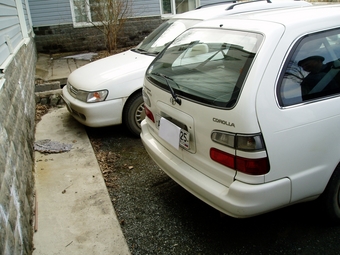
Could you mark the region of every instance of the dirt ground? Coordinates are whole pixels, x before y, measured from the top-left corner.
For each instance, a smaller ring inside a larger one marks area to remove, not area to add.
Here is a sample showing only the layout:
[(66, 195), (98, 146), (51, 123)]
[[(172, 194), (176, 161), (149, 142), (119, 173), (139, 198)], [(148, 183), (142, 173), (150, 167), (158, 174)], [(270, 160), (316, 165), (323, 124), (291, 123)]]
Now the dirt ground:
[(45, 105), (37, 104), (36, 107), (35, 121), (35, 125), (37, 125), (37, 124), (46, 113), (48, 113), (48, 112), (51, 107), (49, 105)]

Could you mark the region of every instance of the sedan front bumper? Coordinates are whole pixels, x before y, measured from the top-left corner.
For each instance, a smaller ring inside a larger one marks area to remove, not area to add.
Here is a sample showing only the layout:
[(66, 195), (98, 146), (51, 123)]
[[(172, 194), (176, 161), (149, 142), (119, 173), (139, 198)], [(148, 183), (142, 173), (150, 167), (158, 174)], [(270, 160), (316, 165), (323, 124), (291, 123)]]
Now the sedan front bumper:
[(113, 125), (117, 125), (122, 123), (123, 99), (118, 99), (100, 102), (92, 103), (86, 103), (72, 97), (69, 93), (66, 86), (64, 86), (62, 92), (62, 97), (66, 105), (68, 110), (73, 117), (78, 121), (84, 125), (91, 127), (101, 127)]

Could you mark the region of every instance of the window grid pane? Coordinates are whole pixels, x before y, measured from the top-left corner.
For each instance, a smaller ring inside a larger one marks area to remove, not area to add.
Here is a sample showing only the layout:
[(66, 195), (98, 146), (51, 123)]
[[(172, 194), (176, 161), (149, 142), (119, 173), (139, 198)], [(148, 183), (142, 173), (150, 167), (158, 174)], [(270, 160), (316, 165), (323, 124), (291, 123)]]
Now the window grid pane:
[(89, 9), (87, 4), (85, 0), (74, 0), (74, 7), (75, 19), (77, 23), (82, 22), (86, 22), (88, 21), (87, 17), (88, 13), (88, 9)]
[(162, 0), (162, 11), (163, 13), (161, 14), (172, 14), (171, 1), (172, 0)]
[(175, 0), (176, 12), (176, 14), (187, 12), (187, 11), (192, 10), (196, 8), (196, 0)]
[(193, 10), (197, 7), (196, 0), (162, 0), (161, 3), (162, 10), (162, 14), (178, 14), (183, 13), (188, 11)]

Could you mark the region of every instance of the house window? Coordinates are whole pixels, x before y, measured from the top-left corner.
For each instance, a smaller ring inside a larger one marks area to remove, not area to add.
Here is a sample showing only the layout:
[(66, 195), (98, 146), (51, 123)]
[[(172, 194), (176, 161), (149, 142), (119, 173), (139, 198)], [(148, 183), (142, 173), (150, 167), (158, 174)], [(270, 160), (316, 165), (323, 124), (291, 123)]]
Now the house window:
[(171, 15), (183, 13), (187, 11), (195, 9), (199, 5), (199, 1), (197, 0), (160, 0), (161, 4), (161, 9), (162, 15)]
[[(103, 21), (107, 21), (107, 20), (112, 18), (110, 15), (113, 9), (115, 9), (115, 2), (111, 1), (95, 0), (69, 0), (71, 1), (73, 20), (75, 27), (87, 26), (91, 26), (94, 24), (101, 25)], [(118, 5), (122, 8), (126, 6)]]
[(119, 20), (131, 17), (132, 15), (133, 0), (70, 0), (72, 9), (73, 22), (75, 27), (88, 26), (97, 25), (101, 26), (105, 23), (119, 23)]
[(98, 0), (73, 0), (73, 7), (75, 23), (86, 23), (100, 21), (96, 19), (96, 17), (94, 9), (98, 4)]

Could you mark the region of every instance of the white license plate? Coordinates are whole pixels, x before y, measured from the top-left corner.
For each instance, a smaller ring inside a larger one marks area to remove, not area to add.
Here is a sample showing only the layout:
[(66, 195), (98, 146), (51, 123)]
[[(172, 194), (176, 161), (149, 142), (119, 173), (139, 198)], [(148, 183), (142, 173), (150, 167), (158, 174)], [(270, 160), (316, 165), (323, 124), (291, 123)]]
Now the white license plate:
[(190, 149), (190, 134), (186, 130), (182, 129), (173, 123), (162, 117), (158, 119), (160, 121), (156, 120), (159, 126), (159, 136), (169, 143), (171, 145), (177, 149), (179, 149), (179, 147), (182, 147), (188, 150)]

